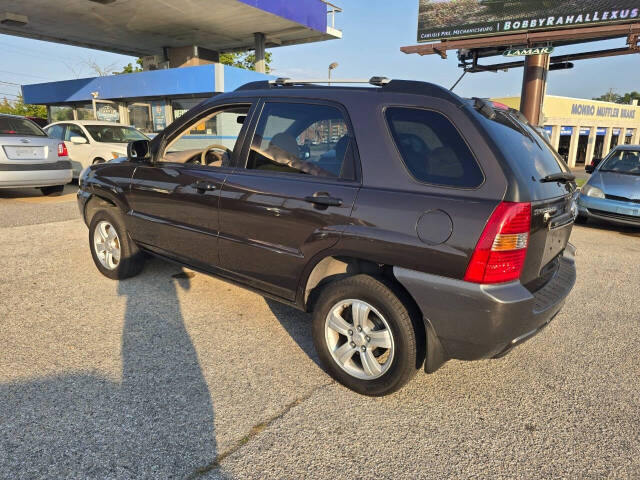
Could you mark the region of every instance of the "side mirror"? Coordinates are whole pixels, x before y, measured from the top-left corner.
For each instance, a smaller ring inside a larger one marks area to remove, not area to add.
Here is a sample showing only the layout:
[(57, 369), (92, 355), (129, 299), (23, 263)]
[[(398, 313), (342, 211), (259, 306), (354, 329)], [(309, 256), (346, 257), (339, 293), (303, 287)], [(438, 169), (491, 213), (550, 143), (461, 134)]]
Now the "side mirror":
[(69, 140), (70, 141), (74, 144), (83, 144), (88, 143), (87, 139), (85, 137), (79, 136), (71, 136)]
[(597, 167), (602, 160), (602, 158), (593, 158), (591, 162), (591, 164), (594, 168)]
[(587, 164), (589, 165), (585, 165), (585, 171), (590, 174), (595, 170), (595, 166), (593, 165)]
[(151, 156), (150, 148), (150, 144), (149, 140), (143, 139), (129, 142), (127, 146), (127, 158), (131, 161), (141, 161), (150, 160)]

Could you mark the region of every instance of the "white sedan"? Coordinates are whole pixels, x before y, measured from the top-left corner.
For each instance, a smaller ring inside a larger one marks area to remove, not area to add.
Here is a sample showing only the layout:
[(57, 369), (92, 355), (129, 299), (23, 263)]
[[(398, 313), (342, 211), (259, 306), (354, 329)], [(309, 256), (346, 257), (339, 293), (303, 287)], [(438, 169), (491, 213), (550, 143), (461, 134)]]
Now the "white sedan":
[(78, 178), (82, 170), (91, 164), (100, 163), (126, 155), (127, 144), (131, 141), (149, 138), (133, 127), (110, 122), (87, 120), (70, 120), (53, 123), (44, 128), (49, 137), (64, 141), (72, 164), (74, 178)]

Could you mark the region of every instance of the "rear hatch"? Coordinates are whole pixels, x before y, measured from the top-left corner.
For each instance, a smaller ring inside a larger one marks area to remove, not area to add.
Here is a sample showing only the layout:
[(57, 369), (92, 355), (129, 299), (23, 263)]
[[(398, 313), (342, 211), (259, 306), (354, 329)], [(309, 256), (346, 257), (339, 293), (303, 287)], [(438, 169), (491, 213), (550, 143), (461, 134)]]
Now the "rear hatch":
[(49, 138), (41, 128), (31, 121), (20, 117), (8, 116), (0, 116), (0, 163), (18, 163), (22, 164), (53, 163), (58, 161), (58, 140)]
[(498, 154), (509, 182), (509, 186), (504, 200), (512, 202), (529, 202), (531, 206), (531, 227), (526, 258), (519, 280), (532, 292), (544, 286), (557, 270), (560, 256), (566, 247), (574, 223), (576, 187), (570, 169), (549, 143), (529, 124), (519, 112), (500, 108), (484, 109), (475, 109), (481, 113), (482, 123)]

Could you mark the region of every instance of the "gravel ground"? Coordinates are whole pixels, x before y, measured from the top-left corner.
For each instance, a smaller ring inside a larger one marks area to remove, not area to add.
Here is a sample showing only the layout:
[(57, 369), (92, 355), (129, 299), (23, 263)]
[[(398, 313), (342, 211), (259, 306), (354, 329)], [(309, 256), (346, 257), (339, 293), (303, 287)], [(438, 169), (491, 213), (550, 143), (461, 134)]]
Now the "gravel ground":
[(0, 222), (0, 228), (5, 227), (46, 223), (78, 218), (78, 209), (75, 201), (75, 197), (78, 186), (69, 183), (60, 197), (44, 197), (38, 189), (0, 189), (0, 203), (1, 207)]
[[(0, 479), (66, 478), (414, 478), (640, 478), (640, 415), (638, 344), (640, 321), (638, 290), (640, 280), (640, 232), (600, 226), (575, 227), (571, 240), (578, 248), (578, 282), (563, 311), (546, 330), (502, 359), (469, 363), (452, 361), (432, 376), (419, 373), (407, 387), (390, 397), (375, 399), (361, 397), (332, 382), (319, 366), (312, 348), (308, 316), (221, 281), (198, 274), (190, 278), (178, 266), (151, 260), (140, 277), (117, 283), (98, 275), (88, 252), (86, 227), (77, 217), (69, 197), (60, 199), (0, 199), (0, 322)], [(63, 221), (44, 223), (43, 208), (55, 208)], [(20, 218), (8, 218), (6, 205), (20, 209)]]

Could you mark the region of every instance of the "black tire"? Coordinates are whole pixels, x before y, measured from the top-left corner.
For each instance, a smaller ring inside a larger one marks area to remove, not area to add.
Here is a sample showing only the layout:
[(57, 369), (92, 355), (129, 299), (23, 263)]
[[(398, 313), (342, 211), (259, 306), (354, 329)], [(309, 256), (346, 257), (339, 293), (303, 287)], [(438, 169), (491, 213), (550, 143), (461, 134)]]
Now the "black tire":
[(99, 158), (95, 158), (92, 163), (94, 165), (98, 164), (105, 163), (105, 159), (98, 157)]
[(580, 224), (586, 224), (588, 221), (588, 217), (587, 217), (583, 215), (578, 215), (575, 220), (575, 223)]
[(57, 186), (53, 186), (41, 187), (40, 189), (43, 195), (46, 196), (59, 196), (63, 193), (64, 187), (64, 185), (55, 185)]
[[(115, 208), (102, 209), (97, 211), (92, 218), (89, 225), (89, 244), (93, 260), (99, 271), (108, 278), (119, 280), (132, 277), (140, 273), (144, 265), (144, 256), (142, 252), (134, 242), (130, 239), (119, 210)], [(106, 221), (114, 228), (118, 238), (120, 251), (120, 258), (117, 265), (112, 269), (105, 267), (98, 258), (98, 254), (95, 249), (94, 238), (96, 228), (101, 221)]]
[[(358, 393), (371, 396), (383, 396), (398, 390), (412, 378), (420, 367), (424, 358), (424, 333), (416, 319), (416, 315), (404, 293), (392, 283), (381, 277), (359, 274), (330, 283), (322, 290), (314, 307), (312, 328), (315, 348), (323, 365), (335, 380)], [(394, 354), (388, 369), (379, 377), (370, 379), (357, 378), (346, 371), (334, 360), (325, 336), (325, 322), (330, 311), (340, 300), (353, 299), (365, 301), (384, 316), (393, 336)]]

